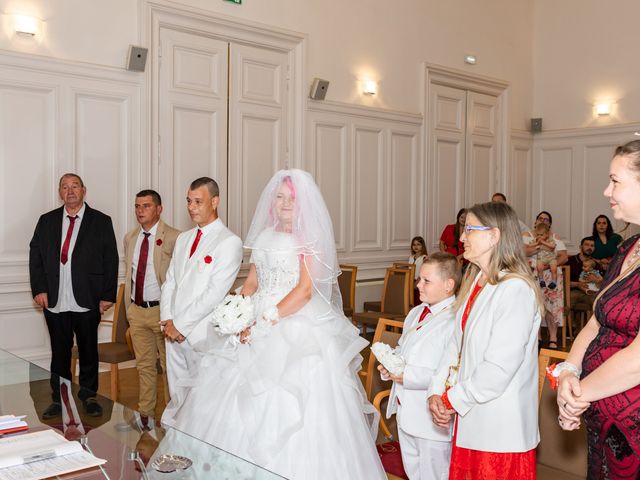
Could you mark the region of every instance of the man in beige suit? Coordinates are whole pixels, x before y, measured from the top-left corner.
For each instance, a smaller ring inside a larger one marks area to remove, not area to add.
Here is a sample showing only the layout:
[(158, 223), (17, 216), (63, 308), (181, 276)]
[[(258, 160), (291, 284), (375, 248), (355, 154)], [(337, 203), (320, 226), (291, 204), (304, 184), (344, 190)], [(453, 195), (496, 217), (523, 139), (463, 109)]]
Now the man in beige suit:
[(125, 235), (124, 244), (126, 263), (125, 298), (127, 313), (139, 377), (139, 409), (142, 426), (152, 428), (157, 396), (157, 362), (159, 358), (163, 372), (165, 399), (168, 400), (168, 390), (166, 382), (166, 362), (164, 337), (160, 327), (160, 294), (172, 256), (174, 247), (179, 231), (164, 223), (160, 218), (162, 207), (160, 195), (153, 190), (143, 190), (136, 195), (135, 206), (136, 219), (140, 225)]

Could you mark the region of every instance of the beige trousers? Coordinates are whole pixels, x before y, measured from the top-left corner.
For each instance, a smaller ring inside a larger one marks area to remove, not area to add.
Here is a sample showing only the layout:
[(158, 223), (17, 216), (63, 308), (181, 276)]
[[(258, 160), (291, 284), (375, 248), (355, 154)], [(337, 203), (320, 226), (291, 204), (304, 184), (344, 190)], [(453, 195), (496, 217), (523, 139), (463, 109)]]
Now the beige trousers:
[(166, 372), (166, 364), (165, 341), (159, 325), (160, 315), (160, 307), (142, 308), (132, 303), (127, 310), (127, 316), (129, 323), (132, 342), (136, 358), (136, 365), (139, 377), (139, 396), (138, 409), (141, 414), (154, 417), (157, 398), (157, 364), (158, 358), (162, 369), (162, 376), (166, 402), (168, 402), (168, 391)]

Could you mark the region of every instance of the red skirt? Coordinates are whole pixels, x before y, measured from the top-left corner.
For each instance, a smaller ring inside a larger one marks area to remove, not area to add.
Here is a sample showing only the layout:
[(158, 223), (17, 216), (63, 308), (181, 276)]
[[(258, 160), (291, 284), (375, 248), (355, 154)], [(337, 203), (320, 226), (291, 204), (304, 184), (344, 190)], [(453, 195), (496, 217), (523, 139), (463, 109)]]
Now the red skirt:
[(485, 452), (463, 448), (456, 445), (457, 429), (457, 420), (456, 418), (452, 447), (449, 476), (449, 480), (510, 480), (514, 479), (523, 480), (536, 480), (536, 452), (535, 448), (526, 452), (506, 453)]

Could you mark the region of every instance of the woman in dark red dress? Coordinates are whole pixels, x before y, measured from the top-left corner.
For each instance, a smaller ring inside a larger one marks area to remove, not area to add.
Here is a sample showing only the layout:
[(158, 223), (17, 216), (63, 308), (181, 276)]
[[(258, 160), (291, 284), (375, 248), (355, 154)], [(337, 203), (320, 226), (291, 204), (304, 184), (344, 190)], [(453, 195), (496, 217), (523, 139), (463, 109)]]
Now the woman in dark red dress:
[[(625, 241), (612, 260), (595, 303), (594, 315), (576, 339), (566, 362), (559, 364), (554, 373), (559, 379), (558, 398), (560, 426), (567, 430), (578, 429), (582, 413), (587, 424), (588, 440), (588, 479), (640, 479), (640, 339), (638, 335), (640, 324), (640, 234)], [(605, 191), (616, 219), (640, 225), (640, 141), (634, 141), (617, 148), (610, 167), (610, 183)]]

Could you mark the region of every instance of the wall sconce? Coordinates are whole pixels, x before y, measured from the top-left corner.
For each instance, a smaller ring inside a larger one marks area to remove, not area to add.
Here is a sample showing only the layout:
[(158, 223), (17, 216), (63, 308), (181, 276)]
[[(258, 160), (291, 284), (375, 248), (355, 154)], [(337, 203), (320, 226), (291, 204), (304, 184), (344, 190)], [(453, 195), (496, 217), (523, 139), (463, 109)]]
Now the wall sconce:
[(464, 61), (466, 64), (475, 65), (477, 61), (477, 59), (475, 55), (472, 55), (468, 54), (470, 55), (465, 55), (464, 60)]
[(609, 116), (611, 113), (611, 105), (612, 104), (603, 102), (604, 103), (599, 103), (595, 105), (596, 112), (598, 116)]
[(15, 32), (18, 34), (29, 36), (35, 36), (40, 29), (40, 25), (41, 21), (37, 18), (32, 16), (22, 15), (13, 15), (13, 24)]
[(375, 95), (377, 92), (377, 84), (375, 81), (371, 80), (364, 80), (363, 83), (362, 90), (363, 94), (368, 95)]

